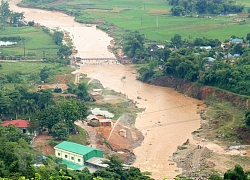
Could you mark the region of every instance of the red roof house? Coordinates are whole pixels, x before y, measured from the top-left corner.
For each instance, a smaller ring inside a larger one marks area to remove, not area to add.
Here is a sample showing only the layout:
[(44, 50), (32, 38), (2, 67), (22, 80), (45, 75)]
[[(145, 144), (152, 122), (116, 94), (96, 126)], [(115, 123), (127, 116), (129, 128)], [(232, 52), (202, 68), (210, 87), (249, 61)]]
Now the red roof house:
[(5, 126), (3, 127), (7, 126), (11, 124), (13, 125), (17, 128), (21, 129), (23, 132), (23, 133), (27, 133), (27, 129), (29, 126), (29, 122), (28, 120), (24, 120), (19, 119), (15, 120), (10, 120), (4, 121), (2, 122), (2, 126)]
[(18, 128), (28, 128), (29, 126), (29, 121), (28, 120), (24, 120), (19, 119), (15, 120), (10, 120), (4, 121), (2, 122), (2, 126), (9, 126), (7, 125), (11, 124)]

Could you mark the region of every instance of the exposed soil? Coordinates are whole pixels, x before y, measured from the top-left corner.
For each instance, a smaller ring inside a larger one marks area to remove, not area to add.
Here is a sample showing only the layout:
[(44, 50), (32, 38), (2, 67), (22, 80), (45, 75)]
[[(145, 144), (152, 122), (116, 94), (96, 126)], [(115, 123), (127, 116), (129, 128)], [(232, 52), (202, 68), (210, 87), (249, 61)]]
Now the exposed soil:
[(49, 144), (49, 140), (54, 138), (51, 137), (53, 136), (49, 136), (47, 131), (40, 134), (41, 135), (36, 136), (32, 144), (33, 147), (43, 152), (44, 155), (54, 155), (54, 148), (50, 145)]
[(234, 150), (224, 149), (217, 145), (212, 142), (207, 141), (203, 139), (202, 141), (197, 141), (197, 144), (191, 143), (185, 143), (181, 146), (179, 146), (177, 150), (173, 155), (173, 161), (177, 163), (177, 165), (180, 169), (179, 170), (183, 176), (196, 180), (201, 179), (208, 179), (209, 176), (215, 172), (222, 176), (229, 169), (233, 169), (236, 164), (240, 164), (245, 170), (250, 168), (250, 158), (246, 150), (242, 149)]

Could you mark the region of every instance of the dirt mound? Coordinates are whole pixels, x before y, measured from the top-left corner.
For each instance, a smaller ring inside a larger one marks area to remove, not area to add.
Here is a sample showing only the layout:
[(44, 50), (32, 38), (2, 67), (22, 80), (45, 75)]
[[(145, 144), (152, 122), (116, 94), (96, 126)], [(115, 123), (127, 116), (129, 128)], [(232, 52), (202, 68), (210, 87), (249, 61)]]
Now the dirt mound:
[(100, 145), (104, 145), (107, 147), (101, 147), (107, 149), (108, 146), (113, 152), (114, 152), (120, 156), (127, 164), (131, 164), (133, 163), (135, 159), (135, 155), (133, 153), (133, 148), (139, 146), (143, 139), (143, 137), (142, 133), (135, 129), (131, 127), (126, 126), (121, 123), (118, 123), (114, 126), (113, 131), (111, 127), (100, 127), (96, 128), (96, 129), (102, 140), (100, 141)]
[(54, 149), (50, 144), (49, 146), (48, 140), (53, 138), (51, 137), (53, 136), (49, 136), (48, 133), (45, 132), (41, 134), (37, 136), (36, 136), (32, 144), (33, 147), (43, 152), (44, 155), (54, 155)]

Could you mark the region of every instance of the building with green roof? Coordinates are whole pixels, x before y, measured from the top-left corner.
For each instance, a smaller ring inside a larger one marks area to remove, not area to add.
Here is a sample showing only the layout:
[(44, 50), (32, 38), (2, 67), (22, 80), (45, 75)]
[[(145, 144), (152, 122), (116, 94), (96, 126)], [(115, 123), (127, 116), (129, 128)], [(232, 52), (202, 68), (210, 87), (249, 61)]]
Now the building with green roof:
[[(104, 151), (93, 148), (72, 142), (64, 141), (63, 142), (54, 147), (56, 157), (61, 158), (63, 159), (63, 163), (67, 165), (69, 169), (77, 170), (84, 166), (85, 162), (94, 157), (104, 158), (103, 157), (103, 152)], [(72, 162), (73, 164), (71, 168), (71, 166)], [(73, 165), (76, 164), (78, 165)]]

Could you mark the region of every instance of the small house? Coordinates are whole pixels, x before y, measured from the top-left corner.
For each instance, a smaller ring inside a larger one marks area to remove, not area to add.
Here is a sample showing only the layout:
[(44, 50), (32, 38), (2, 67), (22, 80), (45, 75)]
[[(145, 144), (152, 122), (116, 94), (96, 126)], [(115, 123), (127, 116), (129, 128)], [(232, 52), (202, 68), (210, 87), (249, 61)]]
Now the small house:
[(11, 120), (3, 121), (2, 124), (3, 127), (7, 127), (9, 125), (13, 125), (17, 128), (21, 130), (24, 134), (31, 134), (28, 132), (29, 122), (28, 120), (16, 119), (18, 120)]
[(99, 125), (102, 126), (107, 126), (111, 127), (112, 125), (112, 120), (110, 119), (99, 119)]
[(206, 49), (204, 50), (209, 51), (213, 48), (210, 46), (200, 46), (200, 49)]
[(235, 38), (231, 38), (230, 41), (231, 43), (235, 43), (238, 44), (238, 43), (242, 44), (243, 43), (243, 39)]
[(91, 113), (95, 115), (100, 119), (99, 117), (100, 115), (105, 117), (108, 118), (113, 118), (114, 116), (115, 115), (105, 110), (101, 110), (100, 108), (95, 108), (91, 110)]
[(102, 94), (98, 92), (92, 92), (91, 91), (90, 96), (93, 101), (100, 100), (102, 98)]
[(86, 162), (92, 158), (103, 158), (103, 151), (101, 150), (90, 147), (75, 143), (66, 141), (63, 141), (63, 142), (54, 147), (55, 151), (55, 156), (63, 159), (62, 163), (67, 165), (68, 170), (69, 169), (76, 170), (80, 170), (84, 168), (85, 162)]

